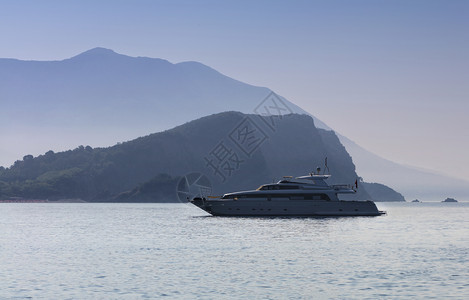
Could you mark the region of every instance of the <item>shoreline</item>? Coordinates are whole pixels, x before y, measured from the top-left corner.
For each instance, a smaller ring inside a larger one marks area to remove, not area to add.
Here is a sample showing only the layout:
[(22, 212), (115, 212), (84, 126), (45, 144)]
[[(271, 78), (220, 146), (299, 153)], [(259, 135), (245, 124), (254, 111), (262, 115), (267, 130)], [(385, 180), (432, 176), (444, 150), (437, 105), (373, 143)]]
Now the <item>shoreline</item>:
[(45, 199), (47, 200), (39, 199), (3, 199), (5, 200), (0, 200), (0, 203), (88, 203), (88, 202), (81, 199), (67, 199), (51, 200)]

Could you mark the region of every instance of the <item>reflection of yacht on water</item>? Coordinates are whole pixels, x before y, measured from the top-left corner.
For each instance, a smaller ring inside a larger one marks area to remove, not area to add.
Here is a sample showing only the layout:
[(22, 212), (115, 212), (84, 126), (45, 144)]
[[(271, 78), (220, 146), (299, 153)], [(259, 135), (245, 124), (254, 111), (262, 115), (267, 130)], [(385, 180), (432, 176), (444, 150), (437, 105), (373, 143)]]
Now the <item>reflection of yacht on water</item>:
[(370, 201), (347, 201), (339, 200), (338, 194), (351, 194), (357, 192), (353, 187), (346, 185), (328, 185), (325, 181), (331, 175), (321, 175), (319, 167), (316, 173), (311, 173), (307, 176), (296, 177), (294, 180), (291, 176), (284, 177), (284, 179), (276, 183), (263, 185), (256, 190), (230, 193), (226, 194), (221, 197), (196, 197), (190, 201), (200, 208), (213, 215), (220, 216), (377, 216), (385, 213), (378, 210), (374, 202)]

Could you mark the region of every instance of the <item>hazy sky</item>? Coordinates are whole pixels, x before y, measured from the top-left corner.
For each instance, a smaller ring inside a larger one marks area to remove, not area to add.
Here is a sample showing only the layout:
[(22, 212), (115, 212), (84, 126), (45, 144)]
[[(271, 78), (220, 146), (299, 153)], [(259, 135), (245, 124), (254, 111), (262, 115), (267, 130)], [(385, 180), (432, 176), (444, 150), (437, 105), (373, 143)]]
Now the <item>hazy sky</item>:
[(469, 180), (469, 81), (469, 1), (440, 0), (334, 1), (137, 1), (42, 1), (0, 0), (0, 57), (30, 60), (61, 60), (98, 46), (112, 49), (125, 55), (164, 58), (174, 63), (189, 60), (200, 61), (233, 78), (255, 85), (266, 86), (300, 106), (365, 148), (385, 158), (398, 162), (435, 170)]

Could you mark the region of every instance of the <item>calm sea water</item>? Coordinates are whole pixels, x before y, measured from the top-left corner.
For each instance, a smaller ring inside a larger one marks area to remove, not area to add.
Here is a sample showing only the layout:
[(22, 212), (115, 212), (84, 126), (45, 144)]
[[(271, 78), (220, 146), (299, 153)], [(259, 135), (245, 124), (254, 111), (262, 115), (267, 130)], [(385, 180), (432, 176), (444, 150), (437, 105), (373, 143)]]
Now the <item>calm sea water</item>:
[(222, 299), (318, 299), (435, 298), (469, 299), (469, 203), (406, 203), (378, 204), (379, 208), (388, 211), (388, 215), (377, 217), (335, 218), (235, 218), (211, 217), (197, 208), (187, 204), (0, 204), (0, 299), (21, 298), (46, 299), (139, 299), (143, 298)]

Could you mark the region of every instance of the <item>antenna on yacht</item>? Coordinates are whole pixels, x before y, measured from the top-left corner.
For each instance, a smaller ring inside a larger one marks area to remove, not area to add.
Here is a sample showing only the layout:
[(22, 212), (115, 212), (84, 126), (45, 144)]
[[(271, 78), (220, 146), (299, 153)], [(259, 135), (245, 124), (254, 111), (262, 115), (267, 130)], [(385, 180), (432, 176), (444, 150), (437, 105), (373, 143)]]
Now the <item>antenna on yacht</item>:
[(325, 166), (323, 174), (325, 174), (327, 168), (328, 175), (329, 173), (330, 175), (330, 170), (328, 166), (327, 156), (326, 158), (325, 156)]

